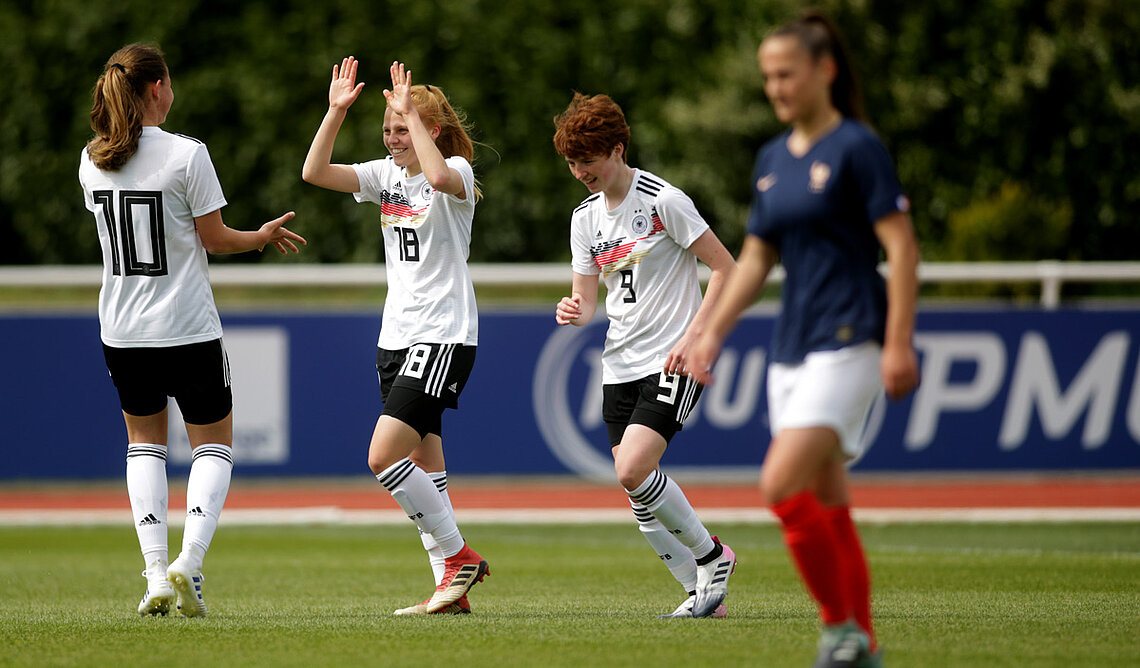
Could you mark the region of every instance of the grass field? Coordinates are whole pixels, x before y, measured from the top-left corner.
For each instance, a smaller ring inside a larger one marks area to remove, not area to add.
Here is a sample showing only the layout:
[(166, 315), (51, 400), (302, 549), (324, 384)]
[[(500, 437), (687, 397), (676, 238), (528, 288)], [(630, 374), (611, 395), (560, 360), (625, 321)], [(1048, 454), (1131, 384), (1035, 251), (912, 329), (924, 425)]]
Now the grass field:
[[(0, 666), (156, 666), (496, 666), (809, 666), (814, 655), (817, 617), (786, 556), (778, 530), (772, 526), (716, 525), (715, 531), (735, 548), (741, 561), (730, 587), (727, 620), (658, 620), (655, 615), (671, 610), (684, 595), (632, 526), (469, 526), (464, 535), (491, 563), (492, 575), (471, 594), (475, 614), (465, 616), (393, 617), (391, 610), (425, 599), (432, 586), (426, 560), (412, 526), (225, 527), (224, 521), (207, 562), (205, 592), (211, 615), (201, 619), (137, 617), (134, 609), (145, 586), (132, 529), (0, 528)], [(874, 572), (879, 632), (890, 666), (1136, 666), (1140, 658), (1140, 523), (1084, 523), (1080, 524), (976, 524), (874, 525), (863, 528)]]

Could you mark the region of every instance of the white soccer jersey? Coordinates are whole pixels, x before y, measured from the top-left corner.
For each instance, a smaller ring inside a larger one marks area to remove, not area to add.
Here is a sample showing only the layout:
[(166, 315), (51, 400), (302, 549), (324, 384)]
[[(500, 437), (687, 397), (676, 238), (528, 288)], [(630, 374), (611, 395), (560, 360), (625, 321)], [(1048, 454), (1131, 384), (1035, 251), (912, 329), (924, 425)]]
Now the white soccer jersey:
[(94, 213), (103, 256), (103, 271), (99, 307), (102, 341), (111, 347), (164, 347), (196, 343), (221, 338), (222, 330), (209, 281), (206, 253), (195, 229), (194, 219), (223, 207), (226, 201), (205, 145), (197, 140), (147, 125), (143, 130), (137, 153), (118, 171), (99, 170), (90, 160), (86, 148), (82, 151), (79, 175), (87, 208)]
[(388, 287), (377, 346), (397, 351), (417, 343), (435, 343), (477, 345), (478, 317), (474, 291), (467, 264), (474, 210), (474, 175), (470, 162), (459, 156), (447, 157), (446, 164), (460, 174), (464, 184), (465, 200), (432, 189), (423, 173), (410, 178), (390, 157), (353, 165), (360, 183), (360, 192), (353, 194), (358, 202), (373, 202), (380, 205), (380, 221), (384, 243)]
[(670, 349), (680, 339), (699, 307), (702, 299), (695, 256), (686, 249), (709, 228), (687, 195), (653, 174), (635, 168), (629, 192), (617, 208), (607, 212), (604, 196), (600, 193), (590, 196), (573, 212), (571, 226), (572, 270), (580, 275), (599, 275), (606, 288), (606, 311), (610, 322), (603, 354), (603, 383), (610, 384), (632, 381), (661, 371)]

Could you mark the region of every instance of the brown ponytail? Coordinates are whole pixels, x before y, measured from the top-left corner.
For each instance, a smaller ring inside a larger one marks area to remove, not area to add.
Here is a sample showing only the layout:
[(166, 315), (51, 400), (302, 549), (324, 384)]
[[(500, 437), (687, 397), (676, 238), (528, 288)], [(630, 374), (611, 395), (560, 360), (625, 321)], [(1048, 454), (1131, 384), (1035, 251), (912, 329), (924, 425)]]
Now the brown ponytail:
[[(470, 128), (465, 113), (454, 108), (440, 88), (430, 85), (413, 85), (410, 92), (411, 98), (425, 125), (429, 130), (435, 126), (440, 126), (440, 132), (434, 141), (444, 158), (455, 156), (463, 157), (470, 163), (474, 163), (474, 144), (469, 134)], [(475, 185), (474, 201), (478, 202), (483, 197), (477, 179)]]
[(117, 171), (136, 153), (142, 132), (145, 106), (144, 93), (146, 86), (160, 80), (168, 80), (169, 76), (162, 52), (157, 48), (142, 44), (131, 44), (120, 49), (109, 59), (94, 88), (90, 123), (95, 135), (87, 144), (88, 153), (94, 165), (101, 170)]
[(807, 9), (802, 12), (797, 20), (774, 31), (771, 36), (795, 36), (816, 62), (824, 55), (830, 56), (836, 64), (836, 78), (832, 83), (830, 89), (832, 103), (844, 117), (865, 121), (861, 90), (851, 62), (845, 42), (837, 27), (826, 14), (814, 9)]

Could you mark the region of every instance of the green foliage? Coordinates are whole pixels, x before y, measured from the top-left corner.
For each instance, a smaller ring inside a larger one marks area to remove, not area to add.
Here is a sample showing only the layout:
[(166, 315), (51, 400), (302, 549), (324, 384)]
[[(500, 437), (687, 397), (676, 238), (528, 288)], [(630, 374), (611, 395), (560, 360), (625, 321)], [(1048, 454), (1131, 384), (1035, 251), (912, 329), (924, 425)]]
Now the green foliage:
[(949, 215), (946, 248), (949, 256), (966, 261), (1064, 259), (1067, 252), (1066, 245), (1073, 213), (1067, 202), (1054, 202), (1043, 196), (1035, 195), (1022, 185), (1007, 181), (995, 196), (980, 200)]
[[(145, 586), (134, 532), (129, 528), (0, 528), (0, 664), (15, 666), (229, 665), (250, 666), (440, 665), (487, 666), (807, 666), (814, 654), (818, 619), (774, 526), (718, 525), (714, 529), (731, 543), (741, 560), (729, 586), (729, 617), (719, 620), (658, 620), (655, 615), (672, 609), (684, 594), (632, 525), (470, 525), (463, 533), (492, 564), (492, 574), (470, 594), (474, 613), (466, 616), (394, 617), (390, 611), (426, 598), (433, 581), (413, 526), (383, 527), (357, 526), (227, 527), (224, 517), (206, 563), (204, 593), (211, 613), (205, 618), (139, 618), (134, 609)], [(1055, 525), (871, 525), (863, 532), (874, 574), (877, 628), (891, 666), (1131, 666), (1140, 660), (1134, 632), (1140, 622), (1140, 597), (1134, 584), (1140, 576), (1140, 527), (1133, 523)]]
[[(374, 261), (382, 258), (374, 208), (301, 182), (300, 165), (325, 109), (330, 66), (348, 53), (359, 57), (366, 88), (341, 131), (334, 160), (357, 163), (384, 155), (380, 129), (387, 64), (398, 58), (408, 63), (417, 81), (436, 83), (469, 115), (481, 143), (475, 167), (488, 195), (476, 213), (473, 261), (556, 261), (568, 258), (568, 212), (586, 195), (551, 148), (552, 120), (576, 91), (609, 93), (622, 104), (633, 127), (631, 162), (659, 174), (687, 191), (733, 251), (742, 237), (755, 149), (781, 129), (763, 98), (754, 52), (762, 35), (801, 6), (792, 0), (629, 0), (619, 3), (464, 0), (399, 3), (388, 0), (183, 2), (4, 0), (0, 2), (0, 68), (5, 74), (0, 99), (0, 263), (98, 262), (97, 241), (76, 180), (79, 151), (89, 136), (90, 91), (108, 55), (128, 41), (158, 42), (167, 54), (177, 98), (164, 127), (205, 140), (230, 203), (223, 212), (229, 225), (248, 229), (291, 208), (299, 214), (293, 226), (313, 242), (300, 257), (248, 256), (237, 261)], [(947, 234), (950, 215), (994, 196), (1006, 182), (1022, 183), (1038, 208), (1055, 204), (1073, 211), (1064, 254), (1073, 259), (1124, 259), (1133, 255), (1140, 204), (1140, 41), (1140, 13), (1112, 0), (1007, 0), (985, 3), (828, 0), (821, 3), (844, 28), (864, 81), (870, 118), (897, 160), (901, 180), (915, 204), (914, 218), (928, 258), (956, 259)]]

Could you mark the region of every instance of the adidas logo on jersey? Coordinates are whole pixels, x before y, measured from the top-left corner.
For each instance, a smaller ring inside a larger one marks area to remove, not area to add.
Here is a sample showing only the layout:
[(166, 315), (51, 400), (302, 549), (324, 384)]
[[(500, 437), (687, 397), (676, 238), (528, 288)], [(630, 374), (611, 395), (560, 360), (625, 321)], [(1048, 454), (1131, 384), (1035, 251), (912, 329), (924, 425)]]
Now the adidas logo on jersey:
[(191, 516), (203, 517), (205, 519), (206, 515), (198, 505), (196, 507), (188, 511), (187, 514)]
[(457, 383), (452, 383), (448, 388), (449, 392), (456, 393), (457, 391)]
[(151, 513), (139, 521), (138, 527), (139, 526), (157, 525), (162, 523)]
[(603, 235), (602, 236), (602, 232), (600, 230), (596, 232), (595, 239), (601, 239)]

